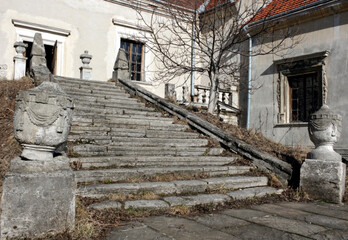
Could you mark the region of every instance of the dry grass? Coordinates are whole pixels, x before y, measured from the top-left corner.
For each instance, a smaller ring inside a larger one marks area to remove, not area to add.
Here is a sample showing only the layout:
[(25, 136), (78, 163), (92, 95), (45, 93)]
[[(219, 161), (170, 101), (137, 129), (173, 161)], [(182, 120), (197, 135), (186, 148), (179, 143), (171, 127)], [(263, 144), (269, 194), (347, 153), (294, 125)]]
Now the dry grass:
[(17, 141), (15, 140), (13, 132), (13, 119), (17, 93), (22, 90), (29, 89), (34, 87), (33, 80), (26, 77), (22, 79), (15, 81), (10, 81), (4, 80), (0, 81), (0, 145), (1, 150), (0, 153), (0, 185), (2, 185), (2, 180), (5, 175), (9, 169), (10, 164), (10, 160), (17, 156), (21, 154), (21, 148)]
[(225, 131), (231, 135), (252, 145), (277, 157), (286, 161), (292, 161), (288, 159), (290, 158), (295, 159), (298, 163), (302, 163), (310, 149), (301, 147), (290, 147), (282, 145), (264, 137), (261, 133), (254, 132), (253, 130), (247, 130), (243, 128), (230, 124), (221, 121), (219, 117), (208, 113), (207, 111), (188, 106), (186, 109), (192, 112), (207, 121), (211, 123)]

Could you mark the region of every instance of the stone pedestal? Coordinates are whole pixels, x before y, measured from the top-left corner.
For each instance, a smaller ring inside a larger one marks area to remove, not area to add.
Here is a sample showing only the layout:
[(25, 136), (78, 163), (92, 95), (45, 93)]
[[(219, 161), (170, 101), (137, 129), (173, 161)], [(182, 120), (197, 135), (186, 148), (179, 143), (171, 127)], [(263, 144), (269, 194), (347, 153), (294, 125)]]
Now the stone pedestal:
[(11, 160), (11, 168), (3, 183), (1, 224), (1, 239), (16, 238), (14, 239), (36, 237), (50, 233), (57, 233), (71, 230), (74, 228), (75, 210), (75, 193), (76, 185), (73, 172), (69, 165), (69, 159), (65, 157), (57, 157), (52, 161), (23, 161), (19, 157)]
[(92, 78), (92, 68), (88, 67), (80, 67), (80, 79), (89, 80), (93, 79)]
[(15, 56), (14, 59), (14, 80), (18, 80), (25, 76), (26, 68), (26, 62), (27, 58), (25, 57)]
[(306, 159), (301, 168), (300, 179), (300, 185), (303, 191), (307, 193), (311, 197), (315, 199), (320, 199), (328, 202), (337, 203), (341, 203), (344, 195), (345, 187), (346, 166), (344, 163), (337, 161), (332, 161), (317, 159)]
[(307, 158), (301, 167), (300, 176), (300, 186), (303, 191), (307, 193), (309, 197), (335, 203), (341, 203), (344, 195), (345, 187), (346, 165), (342, 161), (341, 155), (334, 151), (333, 147), (340, 137), (342, 126), (342, 116), (331, 111), (327, 105), (323, 105), (318, 111), (310, 115), (308, 129), (311, 141), (315, 144), (315, 148), (311, 152), (307, 154)]

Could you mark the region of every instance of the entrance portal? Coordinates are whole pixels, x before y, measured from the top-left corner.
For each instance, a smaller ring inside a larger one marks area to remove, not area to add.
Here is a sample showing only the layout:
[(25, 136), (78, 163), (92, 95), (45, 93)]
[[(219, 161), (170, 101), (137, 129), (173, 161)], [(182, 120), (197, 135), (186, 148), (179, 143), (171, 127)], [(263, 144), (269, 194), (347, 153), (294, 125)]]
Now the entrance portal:
[[(57, 54), (57, 43), (53, 46), (44, 44), (46, 54), (46, 58), (47, 66), (50, 71), (52, 74), (56, 74), (56, 70)], [(24, 56), (28, 58), (26, 62), (26, 73), (28, 74), (30, 71), (30, 55), (32, 48), (33, 42), (25, 41), (23, 42), (29, 45), (28, 46), (27, 48)]]

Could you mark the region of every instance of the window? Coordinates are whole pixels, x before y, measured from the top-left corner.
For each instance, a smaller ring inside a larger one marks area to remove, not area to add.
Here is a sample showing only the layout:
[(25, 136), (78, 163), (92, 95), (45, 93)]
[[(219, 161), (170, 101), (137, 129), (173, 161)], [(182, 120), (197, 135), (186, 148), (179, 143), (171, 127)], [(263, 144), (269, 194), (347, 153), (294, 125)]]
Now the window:
[(275, 61), (278, 71), (279, 77), (278, 82), (277, 95), (279, 107), (278, 123), (283, 124), (289, 124), (304, 123), (308, 122), (310, 114), (318, 110), (322, 105), (326, 103), (327, 89), (327, 83), (325, 71), (326, 59), (328, 53), (327, 51), (294, 58)]
[(290, 122), (307, 122), (310, 114), (318, 110), (322, 105), (322, 100), (320, 78), (320, 73), (310, 73), (308, 74), (304, 74), (293, 76), (288, 77), (289, 86), (290, 108)]
[(130, 79), (133, 80), (138, 81), (142, 81), (143, 79), (143, 58), (144, 44), (139, 42), (134, 41), (125, 39), (121, 39), (121, 46), (125, 51), (129, 62), (130, 72)]

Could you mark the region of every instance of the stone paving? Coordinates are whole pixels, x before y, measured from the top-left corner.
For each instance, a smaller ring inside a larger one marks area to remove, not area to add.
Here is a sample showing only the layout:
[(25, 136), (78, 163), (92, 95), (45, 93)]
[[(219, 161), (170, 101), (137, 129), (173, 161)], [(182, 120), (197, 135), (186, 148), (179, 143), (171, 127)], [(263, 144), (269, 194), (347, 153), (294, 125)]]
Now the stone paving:
[(180, 217), (158, 216), (146, 218), (136, 222), (131, 222), (126, 225), (117, 228), (107, 236), (107, 240), (135, 239), (140, 240), (170, 240), (168, 239), (187, 240), (204, 239), (209, 240), (224, 239), (229, 240), (238, 239), (291, 240), (313, 239), (322, 240), (335, 240), (348, 239), (348, 206), (319, 203), (303, 203), (283, 202), (283, 203), (259, 205), (246, 209), (230, 209), (221, 211), (217, 213), (188, 217)]

